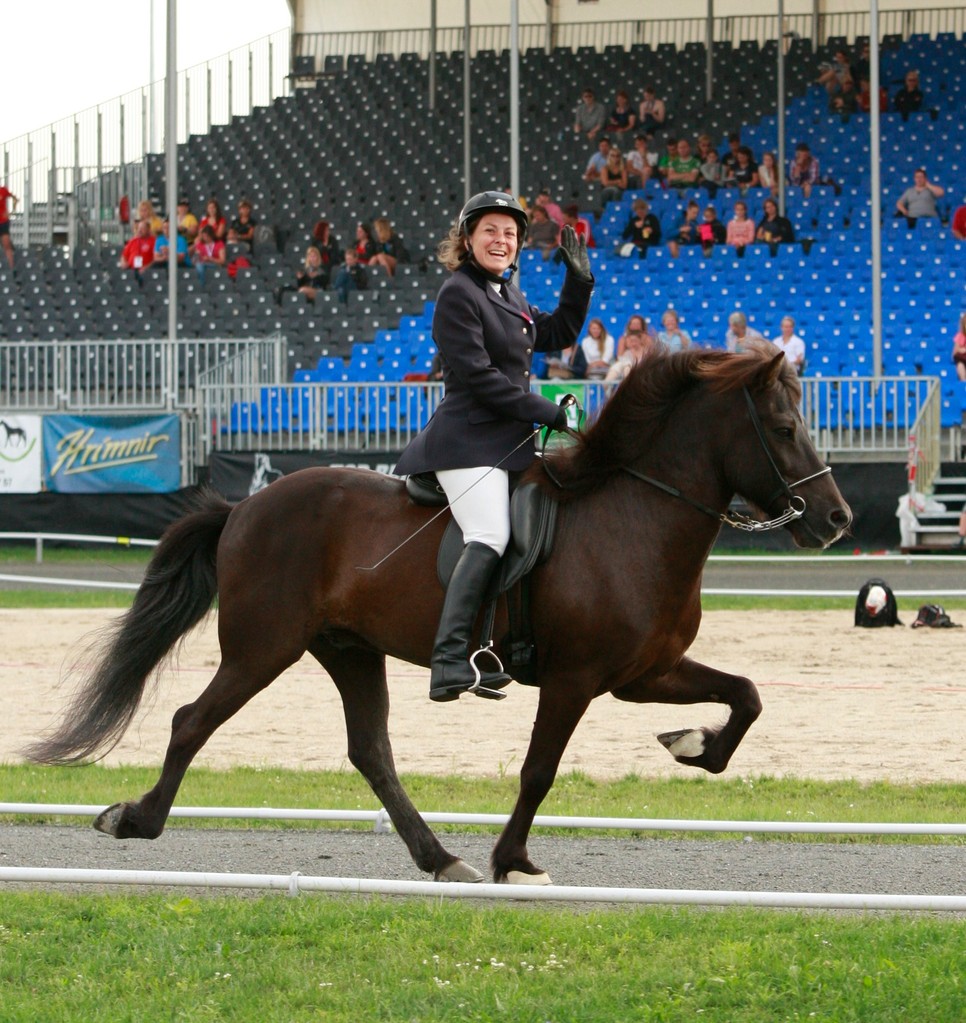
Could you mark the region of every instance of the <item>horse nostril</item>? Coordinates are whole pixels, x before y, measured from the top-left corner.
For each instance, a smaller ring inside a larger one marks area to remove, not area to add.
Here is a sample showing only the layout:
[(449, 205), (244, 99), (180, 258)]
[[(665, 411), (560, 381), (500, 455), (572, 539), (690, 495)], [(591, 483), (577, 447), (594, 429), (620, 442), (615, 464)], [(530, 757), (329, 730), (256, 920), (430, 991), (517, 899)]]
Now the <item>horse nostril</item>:
[(840, 529), (844, 529), (849, 526), (852, 520), (851, 512), (846, 508), (836, 508), (830, 512), (829, 517), (830, 523)]

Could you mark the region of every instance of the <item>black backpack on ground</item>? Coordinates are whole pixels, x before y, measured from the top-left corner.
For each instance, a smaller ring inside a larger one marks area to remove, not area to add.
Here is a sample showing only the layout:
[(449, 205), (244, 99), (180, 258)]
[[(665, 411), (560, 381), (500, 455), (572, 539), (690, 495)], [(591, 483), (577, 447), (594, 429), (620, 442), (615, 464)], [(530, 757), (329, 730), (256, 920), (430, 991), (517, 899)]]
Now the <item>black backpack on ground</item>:
[[(871, 578), (861, 587), (857, 596), (855, 608), (855, 626), (868, 628), (891, 627), (902, 624), (899, 619), (896, 599), (892, 590), (888, 583), (880, 578)], [(880, 588), (884, 593), (885, 598), (883, 606), (877, 609), (869, 601), (870, 592), (875, 587)]]

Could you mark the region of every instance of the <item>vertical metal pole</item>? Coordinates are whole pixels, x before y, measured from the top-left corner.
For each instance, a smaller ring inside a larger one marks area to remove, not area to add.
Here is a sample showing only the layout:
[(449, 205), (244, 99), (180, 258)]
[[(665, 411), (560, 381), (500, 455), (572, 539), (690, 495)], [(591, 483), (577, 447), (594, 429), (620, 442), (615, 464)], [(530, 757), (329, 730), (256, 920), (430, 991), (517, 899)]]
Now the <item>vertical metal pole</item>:
[[(510, 7), (510, 166), (510, 180), (511, 194), (517, 197), (520, 193), (520, 130), (519, 105), (520, 98), (519, 75), (520, 46), (519, 35), (519, 0), (511, 0)], [(524, 239), (519, 239), (521, 245)]]
[(268, 45), (267, 90), (266, 105), (270, 105), (275, 97), (274, 82), (274, 42), (270, 37)]
[(233, 117), (233, 60), (230, 53), (228, 56), (228, 72), (227, 76), (228, 98), (228, 121), (230, 124)]
[(819, 28), (820, 22), (820, 0), (813, 0), (812, 5), (811, 27), (812, 49), (813, 55), (816, 53), (819, 46), (820, 36)]
[(76, 192), (79, 188), (81, 179), (80, 162), (80, 126), (78, 121), (75, 117), (74, 124), (74, 139), (73, 143), (74, 159), (74, 175), (72, 191)]
[(149, 92), (148, 134), (146, 148), (146, 152), (157, 152), (156, 139), (155, 94), (156, 71), (155, 64), (156, 53), (154, 0), (149, 0), (149, 84), (148, 88)]
[(549, 55), (552, 53), (555, 41), (554, 36), (553, 4), (549, 2), (545, 4), (545, 52)]
[(879, 96), (880, 82), (879, 13), (877, 0), (871, 0), (870, 11), (870, 137), (871, 193), (872, 299), (873, 333), (873, 371), (876, 378), (882, 376), (882, 287), (881, 216), (880, 145), (880, 119)]
[(464, 31), (463, 35), (464, 51), (463, 69), (464, 73), (463, 104), (463, 137), (464, 159), (464, 202), (470, 198), (471, 192), (471, 127), (470, 123), (471, 107), (471, 93), (470, 32), (470, 0), (464, 0)]
[[(209, 63), (206, 67), (206, 133), (210, 133), (212, 125), (212, 71)], [(185, 75), (186, 85), (186, 89), (188, 82), (188, 72), (186, 71)]]
[(31, 217), (33, 198), (33, 144), (32, 139), (28, 134), (27, 148), (26, 172), (24, 182), (23, 211), (22, 221), (23, 227), (23, 247), (25, 252), (29, 254), (31, 241)]
[(250, 45), (249, 47), (248, 54), (248, 109), (245, 113), (250, 113), (254, 108), (254, 55)]
[(102, 159), (102, 142), (103, 138), (102, 125), (102, 113), (98, 108), (96, 121), (97, 125), (96, 138), (96, 214), (95, 218), (96, 230), (96, 246), (99, 252), (101, 247), (103, 214), (102, 201), (102, 178), (103, 174)]
[(52, 131), (50, 145), (50, 165), (48, 177), (47, 213), (46, 218), (45, 243), (49, 245), (53, 244), (54, 212), (57, 194), (57, 185), (56, 181), (57, 169), (56, 140), (56, 132)]
[(190, 74), (186, 70), (184, 78), (185, 108), (185, 118), (186, 138), (190, 139), (191, 135), (192, 120), (191, 113), (191, 101)]
[(778, 14), (777, 85), (777, 107), (778, 149), (777, 154), (778, 200), (779, 214), (784, 216), (786, 204), (785, 181), (785, 156), (786, 152), (785, 115), (785, 74), (784, 23), (784, 0), (778, 0)]
[[(165, 157), (166, 179), (166, 206), (169, 217), (169, 251), (175, 252), (174, 235), (177, 228), (176, 214), (177, 206), (177, 150), (178, 146), (177, 107), (177, 0), (167, 0), (166, 61), (165, 88)], [(175, 260), (168, 273), (168, 338), (171, 349), (177, 339), (178, 281), (177, 264)], [(171, 393), (169, 389), (168, 402), (170, 407)], [(167, 368), (171, 370), (170, 361)]]
[(435, 111), (436, 103), (436, 76), (437, 70), (436, 66), (437, 50), (437, 0), (430, 0), (430, 23), (428, 85), (428, 108), (430, 112)]
[(707, 0), (706, 31), (706, 99), (709, 103), (713, 100), (714, 90), (713, 86), (714, 78), (713, 68), (714, 64), (713, 48), (714, 38), (714, 0)]

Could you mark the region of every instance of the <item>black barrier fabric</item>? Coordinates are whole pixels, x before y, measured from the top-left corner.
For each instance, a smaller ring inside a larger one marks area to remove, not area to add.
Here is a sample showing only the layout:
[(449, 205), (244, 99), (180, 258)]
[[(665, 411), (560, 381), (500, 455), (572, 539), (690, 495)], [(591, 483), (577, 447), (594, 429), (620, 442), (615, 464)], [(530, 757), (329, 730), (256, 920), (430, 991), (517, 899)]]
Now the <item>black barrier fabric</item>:
[[(188, 488), (168, 494), (79, 495), (44, 493), (0, 496), (0, 532), (52, 532), (155, 539), (169, 524), (189, 511), (197, 488)], [(898, 549), (900, 540), (896, 509), (899, 498), (906, 490), (906, 469), (901, 463), (853, 463), (833, 465), (833, 476), (855, 515), (851, 534), (838, 545), (866, 550), (884, 548)], [(283, 475), (311, 466), (351, 466), (389, 472), (395, 463), (397, 453), (370, 451), (346, 453), (321, 453), (217, 454), (209, 466), (209, 485), (230, 501), (238, 501)], [(715, 549), (790, 550), (795, 546), (786, 530), (749, 534), (723, 527)], [(954, 466), (943, 467), (945, 475), (956, 475)]]

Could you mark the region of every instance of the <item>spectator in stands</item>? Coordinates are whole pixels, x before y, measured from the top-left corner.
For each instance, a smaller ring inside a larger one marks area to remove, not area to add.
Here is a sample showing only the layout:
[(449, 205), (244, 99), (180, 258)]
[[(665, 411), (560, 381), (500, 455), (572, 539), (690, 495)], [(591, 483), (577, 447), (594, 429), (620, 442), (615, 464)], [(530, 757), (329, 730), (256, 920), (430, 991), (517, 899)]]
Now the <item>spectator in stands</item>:
[(696, 140), (695, 145), (695, 152), (700, 164), (706, 162), (710, 153), (714, 151), (711, 136), (706, 133), (702, 133)]
[(608, 116), (604, 104), (598, 101), (593, 90), (587, 87), (583, 92), (575, 111), (573, 129), (574, 135), (583, 135), (590, 140), (593, 141), (607, 123)]
[(848, 54), (844, 49), (835, 51), (832, 62), (823, 62), (819, 67), (819, 76), (816, 83), (823, 85), (830, 96), (839, 92), (844, 81), (853, 77)]
[[(588, 249), (597, 248), (590, 219), (580, 215), (579, 207), (575, 202), (563, 207), (563, 226), (569, 226), (573, 228), (578, 238), (583, 239)], [(558, 252), (556, 261), (560, 262), (562, 258)]]
[(226, 264), (226, 271), (230, 279), (235, 280), (237, 276), (238, 270), (252, 267), (252, 251), (247, 244), (240, 239), (234, 227), (230, 226), (225, 244)]
[(727, 233), (726, 226), (718, 219), (716, 208), (710, 204), (705, 207), (703, 214), (703, 220), (697, 229), (698, 236), (704, 256), (708, 256), (712, 253), (714, 246), (726, 243)]
[(906, 190), (896, 204), (896, 216), (905, 217), (909, 226), (913, 227), (919, 218), (934, 218), (938, 216), (936, 201), (944, 195), (944, 189), (940, 186), (929, 181), (926, 172), (923, 168), (917, 168), (914, 173), (914, 181), (913, 186)]
[(736, 155), (736, 162), (732, 170), (731, 177), (736, 185), (744, 191), (750, 188), (757, 188), (760, 184), (757, 164), (754, 160), (752, 150), (747, 146), (742, 145), (738, 149)]
[(185, 196), (178, 199), (177, 210), (177, 227), (179, 235), (183, 237), (189, 248), (195, 243), (199, 229), (199, 224), (197, 219), (191, 211), (189, 199)]
[(778, 168), (775, 152), (767, 151), (762, 154), (762, 158), (758, 165), (759, 187), (767, 188), (772, 196), (777, 196), (780, 172)]
[(122, 251), (118, 265), (123, 268), (132, 270), (139, 284), (143, 283), (141, 273), (151, 265), (154, 258), (155, 238), (151, 230), (151, 221), (146, 218), (137, 220), (134, 237), (129, 240)]
[(681, 328), (679, 316), (676, 310), (672, 308), (667, 308), (662, 317), (662, 330), (657, 333), (657, 340), (670, 352), (685, 351), (692, 343), (691, 335)]
[(151, 234), (156, 235), (161, 231), (163, 224), (161, 217), (157, 214), (152, 203), (148, 198), (139, 203), (136, 223), (140, 223), (143, 220), (148, 222)]
[(608, 116), (607, 129), (612, 135), (617, 145), (622, 146), (627, 138), (631, 136), (637, 124), (637, 116), (631, 106), (628, 95), (625, 90), (619, 90), (615, 97), (615, 104)]
[(322, 264), (326, 269), (330, 277), (334, 268), (340, 263), (342, 252), (337, 240), (332, 232), (329, 222), (325, 219), (319, 219), (312, 228), (312, 244), (319, 250)]
[(784, 316), (780, 324), (780, 334), (771, 340), (773, 344), (783, 351), (786, 361), (792, 366), (797, 374), (801, 376), (804, 369), (806, 352), (805, 343), (795, 332), (795, 320), (790, 316)]
[[(170, 226), (169, 220), (165, 219), (162, 224), (162, 229), (154, 241), (154, 251), (152, 265), (159, 269), (168, 270), (170, 263), (170, 244), (169, 240)], [(175, 236), (175, 263), (180, 268), (191, 267), (187, 240), (178, 232)]]
[(611, 149), (600, 176), (601, 190), (601, 202), (605, 205), (612, 201), (619, 201), (628, 185), (626, 167), (620, 147), (615, 144)]
[(763, 335), (748, 325), (744, 312), (736, 311), (729, 315), (728, 322), (729, 326), (725, 336), (726, 350), (732, 353), (740, 353), (745, 350), (746, 344), (752, 340), (764, 340)]
[(643, 88), (642, 100), (639, 106), (639, 126), (646, 136), (651, 136), (665, 126), (667, 118), (667, 111), (665, 102), (657, 96), (655, 87), (649, 83)]
[(893, 107), (902, 117), (903, 121), (907, 121), (910, 113), (916, 112), (922, 109), (924, 101), (924, 95), (921, 89), (918, 70), (911, 69), (905, 73), (902, 87), (896, 92), (893, 98)]
[[(870, 79), (864, 77), (859, 77), (859, 87), (857, 95), (857, 101), (859, 110), (865, 113), (870, 113), (872, 103)], [(879, 92), (879, 112), (883, 113), (887, 112), (889, 105), (889, 100), (888, 93), (885, 87), (880, 85)]]
[(754, 223), (749, 217), (746, 203), (742, 201), (735, 202), (733, 217), (727, 225), (726, 238), (726, 243), (735, 248), (738, 256), (744, 256), (745, 246), (755, 243), (756, 227)]
[(678, 138), (671, 136), (666, 139), (664, 153), (659, 157), (656, 171), (659, 178), (666, 184), (666, 182), (671, 162), (677, 157), (677, 150)]
[(581, 345), (575, 343), (564, 350), (548, 352), (540, 377), (544, 379), (559, 379), (563, 380), (578, 379), (585, 379), (587, 371), (587, 361)]
[(726, 186), (726, 169), (719, 159), (715, 150), (711, 147), (707, 152), (705, 161), (700, 165), (700, 178), (698, 184), (703, 188), (707, 190), (710, 198), (714, 198), (719, 188)]
[(565, 223), (565, 217), (564, 212), (559, 205), (552, 199), (550, 189), (546, 186), (542, 186), (534, 201), (535, 206), (542, 206), (550, 219), (561, 229)]
[(958, 380), (966, 382), (966, 313), (960, 316), (958, 331), (954, 337), (952, 352), (952, 358), (956, 371)]
[(238, 242), (246, 246), (249, 253), (252, 253), (256, 222), (252, 217), (252, 204), (248, 199), (242, 198), (239, 202), (237, 208), (237, 217), (231, 222), (229, 230), (233, 230)]
[(617, 342), (617, 357), (619, 358), (625, 353), (629, 335), (635, 332), (641, 333), (648, 341), (652, 341), (656, 339), (656, 334), (649, 327), (646, 318), (639, 314), (632, 314), (628, 319), (624, 329)]
[(535, 205), (531, 213), (527, 236), (527, 247), (538, 249), (542, 253), (544, 260), (548, 259), (557, 247), (559, 239), (559, 229), (557, 224), (551, 220), (545, 208), (539, 205)]
[(357, 224), (355, 235), (356, 239), (355, 250), (357, 262), (362, 265), (367, 265), (377, 251), (371, 228), (364, 221)]
[(369, 267), (381, 266), (385, 269), (389, 277), (393, 277), (398, 263), (409, 264), (409, 254), (401, 238), (395, 232), (389, 219), (384, 216), (374, 219), (373, 226), (375, 236), (374, 243), (376, 250), (369, 260)]
[(788, 180), (792, 186), (801, 187), (805, 198), (809, 197), (813, 186), (819, 183), (820, 177), (820, 167), (818, 159), (811, 152), (808, 143), (801, 141), (796, 147), (794, 156), (789, 166)]
[(4, 251), (9, 267), (13, 270), (15, 263), (15, 250), (10, 235), (10, 228), (8, 202), (15, 208), (19, 200), (5, 185), (0, 185), (0, 244)]
[(852, 115), (859, 110), (859, 98), (855, 83), (850, 76), (842, 82), (841, 89), (835, 94), (831, 96), (828, 109), (830, 113), (838, 114), (842, 123), (848, 123)]
[(721, 162), (726, 171), (726, 178), (732, 178), (738, 161), (737, 157), (737, 153), (741, 145), (740, 133), (736, 132), (729, 134), (727, 142), (728, 148), (725, 152), (721, 154)]
[(641, 133), (637, 133), (634, 139), (634, 148), (624, 155), (627, 168), (629, 187), (634, 188), (643, 188), (654, 174), (658, 159), (658, 154), (649, 151), (647, 137)]
[(661, 227), (659, 219), (650, 209), (649, 203), (643, 199), (638, 199), (633, 202), (631, 215), (622, 233), (619, 254), (626, 257), (637, 255), (646, 256), (649, 247), (661, 244)]
[(599, 182), (601, 172), (607, 161), (611, 146), (610, 136), (605, 134), (599, 137), (597, 151), (589, 159), (582, 179), (587, 182)]
[(283, 293), (288, 292), (297, 292), (303, 295), (307, 302), (313, 302), (319, 290), (325, 290), (330, 282), (330, 268), (324, 265), (321, 252), (316, 246), (310, 245), (306, 250), (302, 267), (296, 271), (294, 283), (284, 284), (275, 288), (273, 293), (276, 303), (281, 304)]
[(336, 274), (334, 286), (344, 304), (348, 304), (348, 295), (350, 291), (363, 290), (368, 288), (368, 276), (359, 258), (358, 247), (354, 248), (346, 248), (344, 255), (344, 262)]
[(610, 367), (603, 379), (605, 383), (615, 386), (621, 382), (630, 371), (652, 347), (652, 341), (644, 331), (633, 329), (624, 336), (625, 350)]
[(860, 82), (864, 79), (868, 81), (871, 77), (871, 52), (868, 40), (863, 40), (858, 50), (858, 54), (855, 60), (851, 61), (850, 74), (854, 81)]
[(950, 227), (951, 232), (954, 238), (961, 241), (966, 240), (966, 203), (957, 208), (951, 220)]
[(206, 226), (211, 228), (215, 241), (225, 242), (228, 226), (217, 198), (210, 198), (206, 205), (206, 212), (199, 225), (199, 236)]
[(780, 215), (778, 205), (774, 199), (768, 197), (763, 204), (764, 213), (758, 224), (756, 232), (756, 239), (771, 246), (773, 255), (779, 244), (792, 244), (795, 240), (795, 234), (793, 226), (788, 218)]
[(581, 344), (587, 364), (587, 379), (603, 379), (616, 357), (616, 343), (614, 337), (610, 335), (601, 319), (593, 318), (588, 322), (587, 335), (582, 339)]
[(686, 206), (674, 237), (668, 241), (668, 248), (672, 258), (677, 259), (680, 254), (680, 246), (695, 245), (701, 244), (699, 232), (699, 216), (700, 208), (697, 200), (689, 200)]
[(691, 188), (696, 186), (701, 175), (699, 159), (692, 154), (690, 143), (687, 139), (682, 138), (677, 141), (675, 158), (669, 161), (666, 180), (667, 186), (679, 189)]
[(208, 267), (225, 267), (227, 262), (227, 256), (225, 242), (217, 238), (214, 228), (203, 221), (198, 237), (192, 250), (192, 261), (200, 281), (204, 284)]

